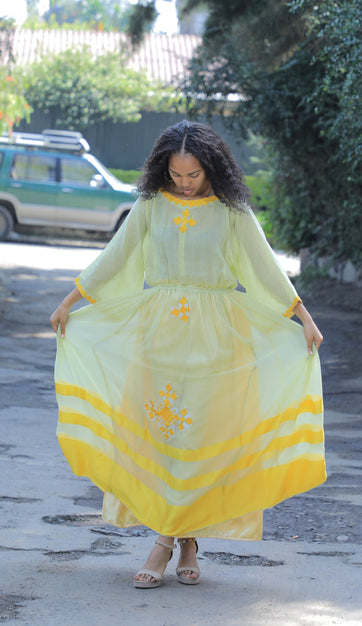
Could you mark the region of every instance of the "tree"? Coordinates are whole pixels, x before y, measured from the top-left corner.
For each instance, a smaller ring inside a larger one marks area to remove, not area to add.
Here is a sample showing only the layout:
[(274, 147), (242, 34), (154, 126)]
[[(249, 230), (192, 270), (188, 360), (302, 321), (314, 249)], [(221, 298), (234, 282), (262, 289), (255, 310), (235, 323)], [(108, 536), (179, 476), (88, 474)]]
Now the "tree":
[(28, 16), (39, 16), (38, 5), (39, 0), (26, 0), (27, 17)]
[(137, 46), (141, 42), (143, 37), (150, 29), (158, 14), (155, 7), (155, 0), (141, 0), (131, 8), (129, 15), (129, 22), (126, 30), (130, 37), (133, 46)]
[[(361, 221), (360, 200), (362, 183), (361, 174), (361, 50), (361, 20), (359, 0), (295, 0), (289, 3), (282, 0), (223, 0), (208, 0), (209, 11), (202, 45), (192, 64), (192, 78), (186, 86), (190, 95), (190, 107), (195, 113), (206, 110), (210, 114), (217, 111), (225, 116), (226, 123), (233, 126), (238, 134), (246, 136), (249, 129), (267, 139), (276, 172), (275, 180), (279, 194), (279, 203), (274, 213), (274, 223), (281, 240), (293, 251), (307, 246), (320, 254), (332, 254), (338, 258), (348, 258), (361, 262)], [(230, 93), (242, 95), (230, 114)], [(187, 0), (185, 11), (206, 3), (199, 0)], [(194, 94), (200, 94), (204, 97), (195, 103)]]
[(12, 48), (13, 38), (15, 27), (14, 21), (4, 18), (0, 18), (0, 134), (7, 131), (11, 136), (14, 124), (25, 118), (30, 121), (31, 108), (26, 100), (24, 96), (24, 81), (19, 77), (12, 74), (13, 65), (15, 61)]
[(132, 6), (128, 0), (56, 0), (58, 1), (51, 0), (49, 8), (42, 16), (39, 15), (38, 6), (38, 0), (27, 0), (28, 17), (24, 24), (24, 28), (54, 28), (91, 29), (111, 31), (124, 31), (127, 27)]
[(90, 49), (86, 47), (80, 50), (69, 50), (43, 59), (27, 68), (24, 72), (28, 81), (26, 96), (32, 106), (47, 112), (54, 112), (54, 127), (60, 127), (81, 130), (94, 123), (109, 119), (115, 122), (136, 121), (140, 118), (140, 111), (146, 109), (161, 110), (170, 106), (170, 90), (151, 85), (145, 74), (127, 68), (125, 61), (117, 52), (92, 58)]

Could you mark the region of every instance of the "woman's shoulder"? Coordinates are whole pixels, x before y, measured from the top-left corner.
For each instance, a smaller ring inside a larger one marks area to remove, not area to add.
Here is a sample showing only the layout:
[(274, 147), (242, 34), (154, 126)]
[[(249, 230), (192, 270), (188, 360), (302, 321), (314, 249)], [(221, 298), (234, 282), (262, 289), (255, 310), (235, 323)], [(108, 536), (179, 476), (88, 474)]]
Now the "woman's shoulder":
[(246, 202), (243, 202), (233, 209), (229, 209), (230, 219), (232, 223), (241, 222), (248, 220), (254, 215), (253, 211), (250, 205)]
[(149, 197), (142, 194), (139, 194), (139, 195), (135, 203), (137, 205), (141, 205), (150, 207), (151, 206), (158, 202), (162, 199), (162, 194), (161, 190)]

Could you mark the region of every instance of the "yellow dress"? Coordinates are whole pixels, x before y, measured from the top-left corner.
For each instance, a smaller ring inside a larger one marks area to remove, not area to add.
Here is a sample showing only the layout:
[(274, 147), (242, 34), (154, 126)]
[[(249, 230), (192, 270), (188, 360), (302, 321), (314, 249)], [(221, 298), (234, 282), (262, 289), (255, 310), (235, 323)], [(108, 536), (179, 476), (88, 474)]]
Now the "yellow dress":
[[(215, 197), (183, 201), (163, 191), (151, 200), (138, 199), (121, 228), (97, 259), (75, 279), (80, 292), (92, 303), (70, 314), (64, 340), (59, 337), (55, 373), (59, 418), (57, 435), (64, 453), (76, 475), (87, 476), (105, 492), (103, 518), (119, 527), (143, 524), (164, 535), (261, 539), (263, 510), (287, 498), (313, 488), (325, 480), (322, 391), (318, 354), (309, 357), (302, 327), (289, 318), (299, 296), (274, 256), (254, 215), (245, 204), (241, 213), (233, 213)], [(238, 280), (246, 292), (236, 290)]]

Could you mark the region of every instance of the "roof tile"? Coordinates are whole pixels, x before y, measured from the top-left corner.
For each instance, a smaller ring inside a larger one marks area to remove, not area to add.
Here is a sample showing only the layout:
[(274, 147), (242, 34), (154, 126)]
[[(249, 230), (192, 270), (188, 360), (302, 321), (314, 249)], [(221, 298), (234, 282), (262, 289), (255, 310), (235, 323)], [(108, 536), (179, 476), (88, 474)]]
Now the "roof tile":
[[(129, 67), (145, 71), (150, 79), (167, 84), (176, 83), (187, 75), (188, 64), (201, 41), (199, 36), (185, 34), (181, 35), (151, 34), (146, 35), (139, 48), (133, 50), (125, 33), (83, 31), (59, 30), (41, 30), (15, 29), (13, 43), (13, 52), (17, 65), (26, 65), (40, 59), (42, 56), (63, 51), (70, 48), (75, 49), (85, 45), (89, 46), (94, 57), (110, 52), (125, 52)], [(0, 45), (4, 34), (0, 32)]]

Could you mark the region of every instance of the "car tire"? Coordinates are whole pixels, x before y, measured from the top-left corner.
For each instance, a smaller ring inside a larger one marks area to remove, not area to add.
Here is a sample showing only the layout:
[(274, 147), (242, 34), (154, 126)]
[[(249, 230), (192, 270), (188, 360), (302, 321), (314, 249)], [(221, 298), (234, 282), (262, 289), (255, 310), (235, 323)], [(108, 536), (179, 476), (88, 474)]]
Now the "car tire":
[(8, 235), (11, 231), (14, 223), (13, 218), (11, 214), (7, 208), (1, 205), (0, 206), (0, 241), (5, 240)]
[(122, 214), (121, 216), (117, 222), (115, 227), (114, 232), (118, 232), (117, 231), (124, 221), (128, 215), (130, 211), (131, 210), (125, 210)]

